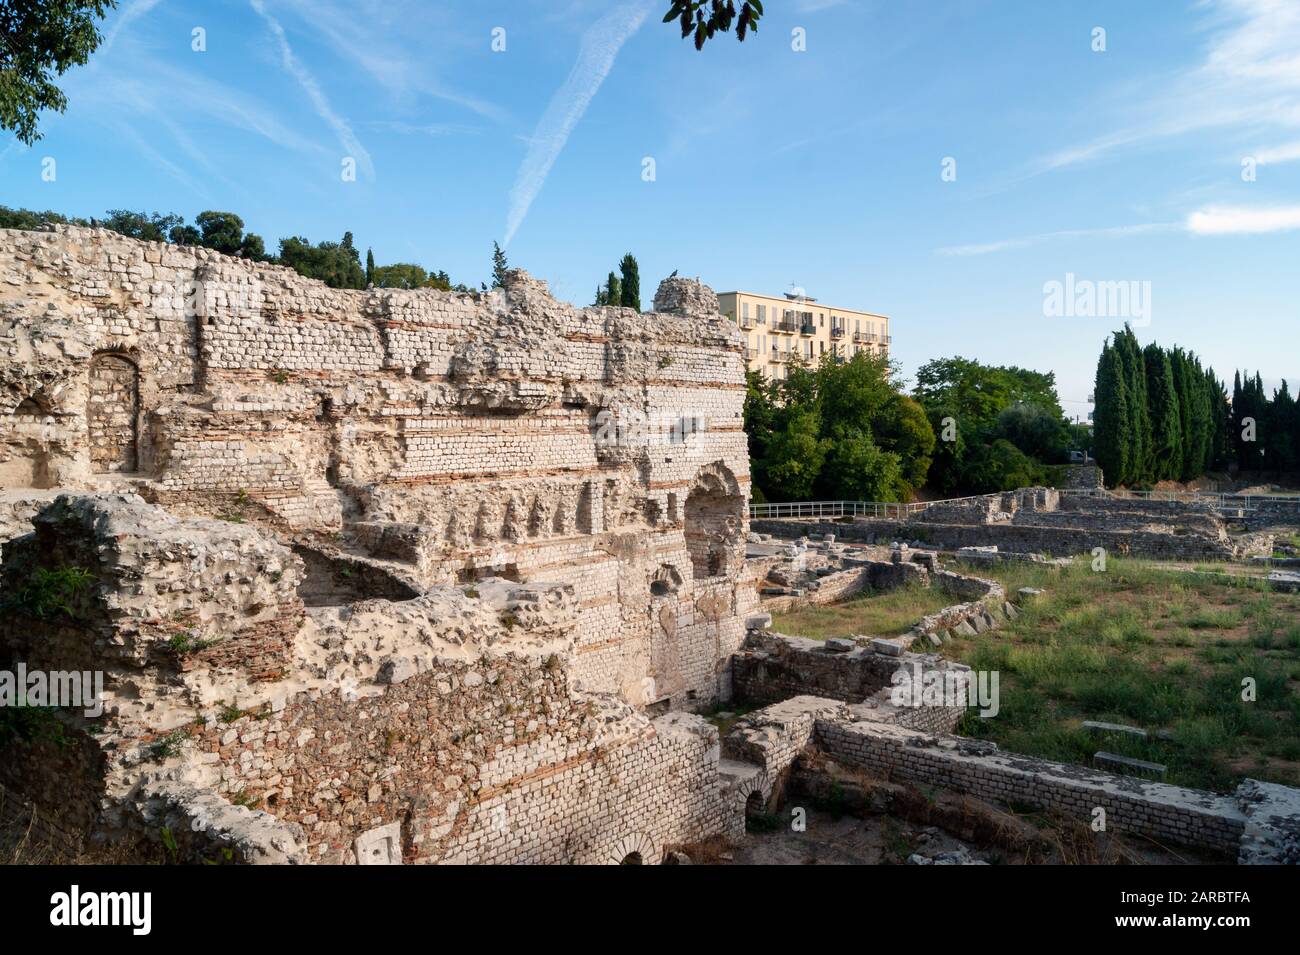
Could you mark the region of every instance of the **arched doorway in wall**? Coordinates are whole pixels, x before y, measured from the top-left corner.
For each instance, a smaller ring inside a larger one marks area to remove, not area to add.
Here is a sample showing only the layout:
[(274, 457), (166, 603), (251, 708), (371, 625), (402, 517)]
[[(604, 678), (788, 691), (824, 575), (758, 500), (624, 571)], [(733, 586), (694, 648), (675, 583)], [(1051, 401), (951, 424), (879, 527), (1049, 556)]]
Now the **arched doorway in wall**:
[(700, 469), (692, 483), (685, 503), (684, 516), (684, 534), (686, 546), (691, 558), (694, 579), (704, 579), (720, 576), (734, 570), (743, 524), (745, 501), (731, 472), (719, 461)]
[(138, 443), (139, 375), (137, 365), (130, 359), (118, 353), (100, 353), (91, 358), (87, 415), (91, 468), (94, 473), (135, 472), (138, 468)]
[(0, 418), (0, 488), (48, 488), (54, 486), (54, 478), (51, 471), (51, 448), (56, 436), (56, 426), (46, 399), (32, 395), (23, 399), (6, 418)]

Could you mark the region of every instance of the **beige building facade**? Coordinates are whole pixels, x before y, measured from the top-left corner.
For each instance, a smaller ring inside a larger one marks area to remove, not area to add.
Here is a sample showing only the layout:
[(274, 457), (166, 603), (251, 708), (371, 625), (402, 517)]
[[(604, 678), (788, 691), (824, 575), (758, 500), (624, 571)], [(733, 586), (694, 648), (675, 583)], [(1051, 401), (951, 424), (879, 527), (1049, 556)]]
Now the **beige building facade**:
[(749, 369), (761, 371), (771, 379), (787, 378), (789, 367), (799, 359), (814, 365), (828, 354), (846, 360), (860, 353), (888, 355), (891, 343), (890, 320), (886, 315), (826, 305), (811, 297), (789, 293), (781, 296), (771, 296), (748, 292), (734, 291), (718, 294), (721, 312), (737, 324), (746, 336), (745, 355)]

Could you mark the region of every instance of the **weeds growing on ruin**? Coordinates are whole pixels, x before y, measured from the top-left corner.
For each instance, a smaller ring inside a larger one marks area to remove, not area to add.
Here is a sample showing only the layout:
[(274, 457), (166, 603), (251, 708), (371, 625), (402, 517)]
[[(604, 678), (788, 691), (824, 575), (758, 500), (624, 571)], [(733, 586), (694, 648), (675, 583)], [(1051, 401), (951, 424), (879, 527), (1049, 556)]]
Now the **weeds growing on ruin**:
[(157, 761), (162, 761), (179, 755), (184, 743), (188, 738), (188, 733), (184, 730), (177, 730), (163, 736), (152, 744), (149, 751), (153, 759)]
[(19, 705), (0, 707), (0, 750), (14, 742), (38, 743), (47, 741), (60, 749), (65, 749), (73, 744), (63, 724), (57, 717), (55, 707), (41, 707)]
[(60, 615), (73, 619), (78, 614), (76, 604), (81, 596), (88, 591), (96, 577), (84, 568), (73, 566), (61, 566), (56, 568), (37, 567), (29, 579), (20, 585), (10, 597), (0, 599), (0, 611), (18, 613), (44, 620)]

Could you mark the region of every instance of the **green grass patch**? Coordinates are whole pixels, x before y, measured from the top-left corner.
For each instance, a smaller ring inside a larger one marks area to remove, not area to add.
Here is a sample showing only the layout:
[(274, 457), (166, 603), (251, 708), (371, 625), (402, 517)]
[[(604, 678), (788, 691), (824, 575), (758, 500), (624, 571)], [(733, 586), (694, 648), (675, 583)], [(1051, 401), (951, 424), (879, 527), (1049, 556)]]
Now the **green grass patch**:
[[(992, 719), (966, 718), (962, 731), (995, 741), (1006, 751), (1089, 765), (1095, 751), (1104, 750), (1168, 765), (1170, 783), (1226, 791), (1246, 775), (1293, 785), (1300, 783), (1296, 754), (1300, 754), (1300, 597), (1265, 591), (1257, 580), (1208, 580), (1156, 568), (1142, 562), (1111, 558), (1106, 572), (1093, 572), (1087, 560), (1057, 572), (1026, 565), (997, 566), (982, 573), (1002, 581), (1010, 592), (1027, 585), (1047, 591), (1013, 623), (994, 634), (958, 639), (942, 648), (945, 657), (1000, 674), (1001, 711)], [(1136, 725), (1152, 733), (1147, 740), (1086, 734), (1078, 726), (1085, 718)], [(1242, 699), (1245, 680), (1254, 681), (1254, 701)], [(1164, 730), (1170, 739), (1156, 738), (1155, 730)]]
[(881, 637), (895, 636), (907, 632), (923, 616), (963, 601), (938, 589), (910, 586), (887, 592), (856, 597), (838, 604), (798, 607), (786, 613), (774, 614), (773, 629), (783, 633), (822, 640), (859, 634)]

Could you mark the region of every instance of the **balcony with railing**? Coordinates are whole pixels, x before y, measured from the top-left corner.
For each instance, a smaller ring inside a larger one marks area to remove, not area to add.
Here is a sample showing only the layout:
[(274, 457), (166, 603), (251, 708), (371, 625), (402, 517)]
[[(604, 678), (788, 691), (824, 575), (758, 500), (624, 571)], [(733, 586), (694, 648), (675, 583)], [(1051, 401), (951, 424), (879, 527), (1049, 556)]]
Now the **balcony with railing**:
[(747, 316), (742, 316), (739, 320), (739, 328), (747, 330), (752, 329), (754, 326), (753, 320)]
[(830, 331), (831, 339), (841, 339), (846, 333), (846, 329), (841, 326), (832, 326)]
[(875, 337), (868, 332), (855, 331), (853, 334), (853, 342), (859, 344), (865, 344), (870, 342)]
[(775, 321), (773, 325), (774, 330), (781, 332), (794, 333), (799, 329), (799, 323), (793, 319), (782, 318)]
[(812, 336), (816, 334), (817, 329), (815, 325), (808, 323), (801, 324), (799, 330), (801, 335)]
[(774, 348), (770, 355), (770, 361), (777, 363), (782, 363), (789, 362), (792, 358), (794, 353), (787, 351), (781, 351)]

